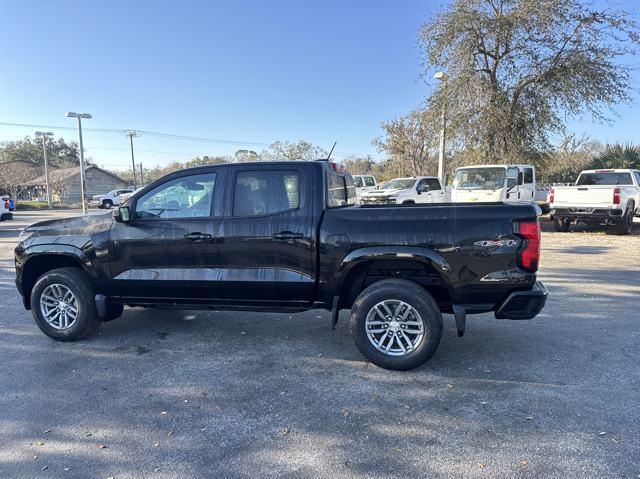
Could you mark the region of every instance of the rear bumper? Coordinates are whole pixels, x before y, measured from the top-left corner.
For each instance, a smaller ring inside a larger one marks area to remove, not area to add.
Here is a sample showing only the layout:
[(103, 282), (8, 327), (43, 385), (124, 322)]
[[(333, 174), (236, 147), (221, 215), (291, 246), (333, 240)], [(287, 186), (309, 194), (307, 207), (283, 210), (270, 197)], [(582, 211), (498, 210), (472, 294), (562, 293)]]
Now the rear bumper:
[(545, 305), (548, 294), (548, 289), (541, 281), (537, 281), (531, 290), (523, 291), (518, 291), (511, 293), (495, 312), (496, 319), (512, 319), (517, 320), (532, 319), (542, 310)]
[(558, 217), (566, 218), (574, 220), (612, 220), (621, 219), (623, 215), (623, 209), (605, 208), (581, 207), (555, 207), (551, 209), (551, 215)]

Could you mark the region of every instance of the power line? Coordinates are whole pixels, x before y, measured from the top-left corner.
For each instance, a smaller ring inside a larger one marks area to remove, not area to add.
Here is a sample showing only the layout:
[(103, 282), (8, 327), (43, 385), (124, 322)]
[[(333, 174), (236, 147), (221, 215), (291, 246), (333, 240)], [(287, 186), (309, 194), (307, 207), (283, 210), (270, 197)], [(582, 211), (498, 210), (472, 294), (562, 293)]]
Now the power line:
[[(273, 143), (253, 142), (241, 140), (232, 140), (197, 137), (144, 130), (135, 130), (137, 134), (150, 136), (158, 138), (210, 143), (230, 145), (253, 146), (269, 147)], [(68, 130), (77, 130), (73, 127), (52, 125), (45, 125), (29, 124), (9, 122), (0, 122), (1, 126), (9, 126), (31, 128), (42, 128)], [(133, 130), (120, 129), (98, 128), (83, 128), (84, 131), (125, 134)], [(368, 154), (362, 154), (342, 152), (334, 152), (334, 155), (343, 158), (350, 156), (369, 156), (375, 161), (380, 161), (385, 159)], [(163, 154), (171, 154), (180, 155), (177, 153), (173, 153), (149, 150), (138, 150), (136, 151)], [(108, 149), (106, 148), (92, 148), (93, 149)]]
[[(196, 137), (143, 130), (136, 130), (138, 133), (161, 138), (183, 140), (188, 141), (207, 142), (221, 144), (255, 146), (270, 146), (270, 143), (254, 142), (239, 140), (230, 140), (201, 137)], [(72, 127), (51, 125), (40, 125), (19, 123), (7, 122), (0, 122), (0, 125), (7, 126), (34, 128), (45, 128), (67, 130), (76, 130)], [(103, 132), (125, 134), (131, 130), (121, 129), (95, 128), (84, 128), (85, 131)]]

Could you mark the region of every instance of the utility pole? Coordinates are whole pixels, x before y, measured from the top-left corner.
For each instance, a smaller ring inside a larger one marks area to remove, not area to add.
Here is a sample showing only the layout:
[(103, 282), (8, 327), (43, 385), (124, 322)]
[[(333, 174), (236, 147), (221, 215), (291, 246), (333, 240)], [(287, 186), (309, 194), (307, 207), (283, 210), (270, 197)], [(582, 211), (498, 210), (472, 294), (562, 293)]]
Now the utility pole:
[[(443, 188), (445, 187), (444, 182), (444, 165), (445, 149), (446, 127), (446, 103), (444, 103), (447, 99), (443, 99), (443, 103), (441, 116), (441, 122), (440, 141), (439, 150), (438, 173), (438, 177)], [(441, 71), (439, 71), (434, 74), (434, 79), (442, 82), (446, 82), (447, 77), (445, 73)]]
[(42, 138), (43, 149), (44, 161), (44, 170), (45, 174), (46, 188), (47, 204), (49, 209), (52, 209), (52, 201), (50, 189), (50, 181), (48, 167), (47, 142), (47, 138), (53, 136), (53, 132), (46, 132), (36, 131), (35, 135)]
[(143, 167), (142, 163), (139, 163), (139, 174), (140, 186), (142, 186), (144, 185), (143, 172)]
[(134, 190), (137, 187), (136, 176), (135, 160), (134, 155), (133, 138), (136, 137), (140, 136), (139, 132), (138, 132), (134, 130), (126, 131), (126, 135), (129, 137), (130, 141), (131, 155), (132, 166)]
[(85, 173), (84, 150), (83, 145), (82, 130), (81, 119), (83, 118), (88, 119), (92, 118), (91, 114), (86, 113), (68, 112), (66, 114), (67, 117), (77, 118), (78, 124), (79, 139), (80, 171), (80, 182), (82, 211), (83, 215), (86, 214), (85, 189)]

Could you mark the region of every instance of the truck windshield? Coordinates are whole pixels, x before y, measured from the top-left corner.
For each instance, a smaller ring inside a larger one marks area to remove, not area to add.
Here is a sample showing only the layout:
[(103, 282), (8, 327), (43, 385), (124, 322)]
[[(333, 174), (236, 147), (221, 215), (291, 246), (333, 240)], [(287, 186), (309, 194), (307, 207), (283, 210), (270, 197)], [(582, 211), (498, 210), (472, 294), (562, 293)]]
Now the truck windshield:
[(456, 189), (481, 190), (494, 190), (504, 187), (505, 177), (505, 168), (501, 167), (490, 167), (486, 168), (466, 168), (457, 170), (454, 178), (453, 187)]
[(416, 181), (414, 178), (410, 178), (408, 179), (397, 179), (391, 180), (379, 188), (381, 189), (408, 189), (412, 188)]
[(630, 173), (603, 172), (599, 173), (584, 173), (580, 175), (576, 184), (578, 186), (601, 185), (632, 185), (632, 179)]

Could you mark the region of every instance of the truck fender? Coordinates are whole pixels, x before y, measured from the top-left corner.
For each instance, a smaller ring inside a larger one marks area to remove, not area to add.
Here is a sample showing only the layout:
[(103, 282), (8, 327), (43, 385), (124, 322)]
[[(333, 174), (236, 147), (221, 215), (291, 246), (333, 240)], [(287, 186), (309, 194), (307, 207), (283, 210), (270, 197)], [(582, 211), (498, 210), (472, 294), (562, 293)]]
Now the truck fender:
[(25, 263), (34, 257), (44, 255), (60, 255), (70, 257), (76, 260), (87, 272), (91, 266), (91, 262), (88, 256), (79, 248), (71, 245), (49, 244), (37, 244), (29, 247), (25, 249), (24, 258)]
[(343, 258), (336, 271), (337, 280), (335, 284), (334, 295), (334, 299), (339, 295), (341, 290), (348, 275), (355, 267), (365, 262), (373, 260), (384, 260), (388, 259), (395, 260), (401, 259), (417, 261), (433, 267), (443, 280), (444, 286), (451, 293), (453, 293), (450, 289), (451, 282), (450, 277), (452, 270), (445, 258), (435, 251), (424, 247), (402, 246), (375, 246), (373, 247), (366, 247), (353, 250)]

